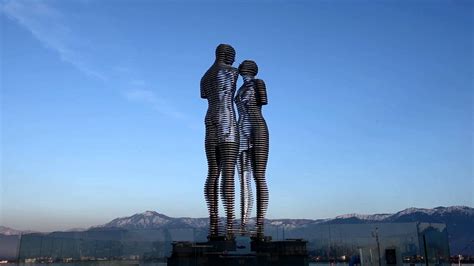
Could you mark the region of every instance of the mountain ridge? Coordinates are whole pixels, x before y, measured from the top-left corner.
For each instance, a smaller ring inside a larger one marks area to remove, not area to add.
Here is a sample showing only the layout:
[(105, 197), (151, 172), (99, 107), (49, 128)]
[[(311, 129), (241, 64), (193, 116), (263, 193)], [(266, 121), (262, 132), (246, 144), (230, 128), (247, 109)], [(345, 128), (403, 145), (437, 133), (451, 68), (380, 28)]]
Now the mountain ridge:
[[(474, 208), (466, 206), (452, 206), (446, 207), (440, 206), (432, 209), (424, 208), (419, 208), (411, 207), (392, 214), (387, 213), (381, 214), (358, 214), (354, 213), (350, 214), (340, 215), (333, 218), (319, 219), (294, 219), (290, 218), (280, 219), (265, 219), (267, 224), (289, 227), (296, 225), (302, 226), (308, 224), (339, 222), (342, 220), (352, 220), (358, 223), (369, 222), (407, 222), (418, 221), (423, 222), (432, 217), (437, 222), (443, 222), (441, 217), (455, 213), (459, 215), (474, 216)], [(142, 213), (135, 214), (131, 216), (115, 219), (107, 223), (93, 227), (94, 228), (107, 228), (112, 227), (128, 229), (150, 229), (159, 228), (168, 224), (176, 224), (181, 222), (186, 225), (199, 228), (207, 226), (207, 218), (171, 217), (161, 214), (155, 211), (146, 211)], [(156, 216), (162, 217), (166, 217), (165, 225), (163, 220), (157, 223), (152, 223), (151, 219), (156, 220)], [(255, 217), (249, 219), (249, 225), (255, 224)], [(190, 223), (190, 221), (199, 221), (199, 224)], [(142, 220), (137, 223), (137, 219)], [(410, 216), (417, 216), (416, 218)], [(139, 225), (145, 225), (142, 227)]]

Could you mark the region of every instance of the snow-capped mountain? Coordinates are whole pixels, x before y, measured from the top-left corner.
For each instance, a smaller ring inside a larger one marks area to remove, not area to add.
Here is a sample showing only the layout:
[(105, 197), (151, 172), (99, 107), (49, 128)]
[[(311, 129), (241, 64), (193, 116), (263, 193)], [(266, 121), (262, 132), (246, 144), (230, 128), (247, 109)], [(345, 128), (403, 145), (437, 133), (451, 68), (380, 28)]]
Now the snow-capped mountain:
[(22, 232), (21, 231), (10, 228), (4, 226), (0, 226), (0, 234), (7, 235), (18, 235)]
[(137, 214), (127, 217), (117, 218), (108, 223), (101, 225), (93, 227), (93, 229), (104, 228), (111, 228), (134, 229), (144, 229), (167, 228), (206, 228), (208, 225), (208, 218), (191, 218), (187, 217), (181, 218), (175, 218), (164, 215), (159, 213), (155, 211), (146, 211), (146, 212)]
[(393, 215), (391, 214), (376, 214), (372, 215), (358, 214), (352, 213), (354, 214), (348, 214), (337, 216), (333, 219), (356, 219), (369, 221), (373, 222), (374, 221), (382, 221), (387, 218)]
[(441, 217), (455, 214), (469, 216), (474, 216), (474, 209), (466, 206), (453, 206), (449, 207), (437, 207), (432, 209), (418, 208), (409, 208), (399, 212), (395, 214), (390, 217), (391, 220), (395, 220), (400, 219), (404, 217), (416, 215), (421, 216)]
[(165, 215), (158, 213), (154, 211), (146, 211), (146, 212), (126, 217), (117, 218), (108, 223), (103, 225), (97, 226), (97, 228), (111, 227), (120, 228), (134, 229), (149, 228), (153, 228), (162, 227), (170, 223), (174, 219)]
[(31, 230), (24, 231), (18, 230), (3, 226), (0, 226), (0, 235), (4, 235), (9, 236), (18, 235), (26, 233), (32, 233), (36, 231), (29, 231)]
[(439, 222), (443, 223), (446, 217), (456, 215), (470, 217), (474, 217), (474, 208), (463, 206), (453, 206), (449, 207), (438, 207), (430, 209), (424, 208), (409, 208), (393, 214), (347, 214), (338, 216), (333, 219), (329, 219), (325, 222), (334, 222), (342, 220), (344, 222), (351, 220), (358, 223), (365, 222), (412, 222), (416, 221), (431, 222)]

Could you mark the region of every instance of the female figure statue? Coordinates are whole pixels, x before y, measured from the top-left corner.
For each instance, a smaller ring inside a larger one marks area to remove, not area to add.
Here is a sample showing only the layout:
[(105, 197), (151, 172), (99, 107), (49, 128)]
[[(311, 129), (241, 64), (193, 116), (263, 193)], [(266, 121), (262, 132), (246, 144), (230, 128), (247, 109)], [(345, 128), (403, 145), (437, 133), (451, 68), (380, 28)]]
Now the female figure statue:
[(246, 60), (239, 65), (239, 73), (243, 78), (244, 82), (237, 92), (235, 99), (239, 115), (238, 122), (240, 141), (238, 163), (238, 168), (241, 187), (241, 227), (242, 233), (246, 233), (246, 225), (251, 211), (252, 199), (250, 185), (252, 176), (256, 183), (257, 205), (256, 222), (257, 238), (262, 239), (264, 235), (264, 219), (267, 209), (269, 196), (265, 178), (265, 174), (268, 157), (269, 147), (269, 135), (267, 126), (261, 110), (263, 105), (267, 105), (267, 97), (265, 84), (262, 80), (254, 78), (258, 72), (258, 66), (254, 61)]

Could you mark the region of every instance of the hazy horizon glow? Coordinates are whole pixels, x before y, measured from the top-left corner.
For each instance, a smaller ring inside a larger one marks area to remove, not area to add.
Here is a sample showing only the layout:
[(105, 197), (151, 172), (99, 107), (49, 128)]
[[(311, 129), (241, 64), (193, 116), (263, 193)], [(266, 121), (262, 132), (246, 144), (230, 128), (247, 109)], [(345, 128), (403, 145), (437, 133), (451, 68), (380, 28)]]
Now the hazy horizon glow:
[(474, 4), (469, 1), (351, 2), (306, 1), (269, 3), (210, 2), (100, 1), (9, 1), (0, 2), (1, 36), (0, 47), (1, 129), (0, 225), (21, 229), (48, 231), (103, 224), (114, 218), (152, 210), (174, 217), (207, 217), (203, 191), (207, 168), (204, 150), (204, 117), (208, 104), (199, 97), (199, 80), (214, 60), (214, 49), (220, 43), (232, 44), (237, 51), (236, 66), (245, 59), (254, 59), (259, 66), (259, 77), (267, 83), (269, 105), (263, 108), (270, 132), (270, 154), (267, 176), (270, 194), (268, 218), (327, 218), (348, 213), (392, 213), (409, 207), (474, 206), (473, 150)]

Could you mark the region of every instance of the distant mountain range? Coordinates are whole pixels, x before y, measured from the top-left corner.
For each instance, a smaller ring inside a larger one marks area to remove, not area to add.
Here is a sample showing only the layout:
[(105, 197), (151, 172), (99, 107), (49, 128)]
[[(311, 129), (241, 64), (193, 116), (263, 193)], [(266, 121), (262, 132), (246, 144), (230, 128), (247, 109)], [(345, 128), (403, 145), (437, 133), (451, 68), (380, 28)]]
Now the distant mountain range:
[[(266, 229), (271, 230), (284, 229), (289, 231), (297, 229), (301, 230), (312, 225), (319, 224), (349, 224), (372, 223), (391, 223), (414, 222), (443, 223), (447, 224), (451, 253), (456, 254), (461, 252), (474, 254), (474, 208), (463, 206), (452, 206), (450, 207), (439, 207), (431, 209), (415, 208), (409, 208), (394, 214), (375, 214), (371, 215), (353, 214), (342, 215), (331, 219), (270, 219), (266, 220)], [(209, 224), (208, 218), (175, 218), (164, 215), (154, 211), (145, 211), (147, 212), (131, 215), (133, 216), (117, 218), (105, 224), (89, 228), (88, 230), (127, 229), (160, 229), (185, 228), (204, 229), (200, 231), (205, 232)], [(6, 227), (0, 226), (0, 234), (7, 235), (16, 235), (22, 232)], [(255, 219), (250, 219), (249, 226), (251, 226), (255, 223)]]
[[(265, 224), (288, 228), (294, 228), (304, 226), (309, 224), (328, 223), (354, 223), (395, 222), (414, 222), (449, 223), (459, 219), (466, 219), (474, 222), (474, 208), (463, 206), (454, 206), (450, 207), (438, 207), (433, 209), (409, 208), (394, 214), (376, 214), (372, 215), (352, 214), (348, 214), (329, 219), (267, 219)], [(117, 218), (108, 223), (94, 227), (92, 228), (112, 228), (135, 229), (175, 228), (206, 228), (208, 225), (208, 218), (175, 218), (164, 215), (154, 211), (145, 211), (147, 212), (137, 214), (127, 217)], [(250, 225), (254, 224), (255, 218), (249, 220)]]

